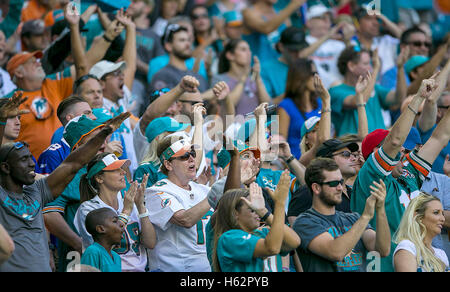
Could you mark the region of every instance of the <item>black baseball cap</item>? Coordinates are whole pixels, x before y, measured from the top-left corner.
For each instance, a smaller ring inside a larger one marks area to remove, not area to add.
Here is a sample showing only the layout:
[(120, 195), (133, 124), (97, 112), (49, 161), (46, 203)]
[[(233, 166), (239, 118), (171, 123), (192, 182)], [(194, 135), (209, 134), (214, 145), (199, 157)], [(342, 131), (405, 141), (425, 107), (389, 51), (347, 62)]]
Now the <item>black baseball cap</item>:
[(44, 34), (45, 29), (45, 25), (43, 20), (39, 19), (36, 19), (25, 22), (24, 24), (23, 24), (21, 32), (21, 36), (40, 35)]
[(303, 30), (297, 27), (292, 26), (287, 28), (282, 32), (280, 39), (280, 43), (285, 47), (290, 50), (300, 50), (308, 46), (308, 44), (305, 39), (305, 34)]
[(338, 150), (348, 147), (351, 152), (359, 151), (359, 146), (357, 143), (353, 142), (345, 142), (345, 143), (338, 139), (333, 138), (335, 139), (330, 139), (321, 144), (318, 148), (316, 153), (316, 157), (328, 157), (328, 158), (332, 157), (332, 154)]

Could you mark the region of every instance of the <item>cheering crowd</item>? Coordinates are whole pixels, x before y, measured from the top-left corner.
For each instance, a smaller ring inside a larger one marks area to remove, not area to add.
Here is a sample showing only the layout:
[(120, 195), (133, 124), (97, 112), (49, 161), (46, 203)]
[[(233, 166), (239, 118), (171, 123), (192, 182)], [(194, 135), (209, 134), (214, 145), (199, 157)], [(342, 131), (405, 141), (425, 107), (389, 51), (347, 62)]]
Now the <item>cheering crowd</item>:
[(450, 6), (445, 0), (407, 0), (379, 1), (349, 0), (125, 0), (119, 1), (11, 0), (0, 3), (0, 272), (372, 272), (450, 272)]

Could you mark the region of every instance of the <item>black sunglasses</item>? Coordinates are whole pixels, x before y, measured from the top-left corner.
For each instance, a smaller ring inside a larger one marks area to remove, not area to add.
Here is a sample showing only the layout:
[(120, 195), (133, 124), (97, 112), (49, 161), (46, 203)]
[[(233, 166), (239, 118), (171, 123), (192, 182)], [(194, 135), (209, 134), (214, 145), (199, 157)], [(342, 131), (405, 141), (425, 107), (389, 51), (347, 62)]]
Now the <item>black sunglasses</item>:
[(344, 179), (340, 179), (342, 180), (337, 180), (325, 182), (319, 183), (321, 185), (328, 185), (330, 187), (337, 187), (340, 183), (340, 185), (344, 186)]
[(425, 47), (429, 48), (433, 45), (429, 42), (414, 41), (409, 43), (410, 44), (411, 44), (417, 47), (423, 46), (427, 46)]
[(332, 156), (341, 155), (346, 158), (350, 158), (350, 156), (354, 156), (354, 157), (358, 158), (358, 154), (357, 153), (353, 153), (349, 151), (345, 150), (345, 151), (340, 152), (332, 155)]
[(209, 18), (209, 15), (207, 14), (199, 14), (195, 15), (192, 15), (192, 19), (195, 20), (202, 18)]

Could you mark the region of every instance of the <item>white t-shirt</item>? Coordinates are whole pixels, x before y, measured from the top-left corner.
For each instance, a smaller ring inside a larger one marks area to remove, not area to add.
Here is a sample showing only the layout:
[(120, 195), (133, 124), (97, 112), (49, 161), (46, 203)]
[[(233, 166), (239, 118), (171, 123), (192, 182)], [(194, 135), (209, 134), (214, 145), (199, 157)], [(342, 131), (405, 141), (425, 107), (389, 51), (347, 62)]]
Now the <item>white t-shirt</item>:
[[(416, 256), (416, 249), (414, 243), (408, 240), (402, 240), (397, 246), (394, 252), (393, 257), (393, 259), (397, 251), (402, 250), (406, 250), (408, 251), (415, 256)], [(447, 272), (449, 269), (449, 260), (446, 254), (443, 250), (433, 247), (434, 252), (435, 256), (445, 263)], [(421, 267), (418, 267), (418, 271), (423, 271)]]
[[(309, 59), (313, 60), (317, 68), (317, 71), (321, 78), (326, 88), (329, 88), (332, 83), (343, 78), (337, 67), (337, 61), (341, 53), (345, 48), (345, 44), (342, 42), (337, 40), (329, 39), (322, 44), (314, 53)], [(310, 35), (309, 34), (306, 38), (307, 43), (311, 45), (311, 44), (315, 43), (318, 39)]]
[(17, 88), (15, 84), (12, 82), (10, 76), (8, 72), (1, 68), (0, 69), (0, 98), (4, 97), (11, 92)]
[(179, 187), (167, 179), (162, 179), (154, 185), (146, 190), (145, 197), (145, 203), (150, 214), (150, 219), (154, 226), (156, 231), (158, 240), (154, 249), (149, 251), (149, 260), (150, 270), (155, 270), (159, 269), (165, 272), (210, 272), (211, 268), (206, 253), (206, 234), (205, 228), (212, 214), (213, 210), (208, 211), (196, 225), (190, 228), (183, 227), (170, 223), (170, 220), (175, 213), (180, 210), (187, 210), (198, 204), (205, 199), (210, 189), (209, 187), (193, 182), (189, 183), (191, 190), (189, 191)]
[[(120, 255), (122, 266), (122, 271), (133, 271), (144, 272), (147, 264), (147, 254), (146, 249), (140, 242), (141, 225), (137, 208), (134, 205), (132, 212), (129, 217), (129, 221), (125, 229), (123, 234), (120, 248), (114, 250)], [(86, 217), (88, 213), (94, 210), (106, 207), (111, 209), (119, 215), (123, 209), (123, 199), (120, 191), (117, 195), (118, 205), (118, 210), (116, 210), (102, 201), (99, 196), (97, 196), (90, 200), (82, 203), (78, 209), (74, 218), (74, 225), (82, 239), (82, 243), (83, 251), (89, 246), (94, 243), (92, 236), (87, 232), (85, 224)]]

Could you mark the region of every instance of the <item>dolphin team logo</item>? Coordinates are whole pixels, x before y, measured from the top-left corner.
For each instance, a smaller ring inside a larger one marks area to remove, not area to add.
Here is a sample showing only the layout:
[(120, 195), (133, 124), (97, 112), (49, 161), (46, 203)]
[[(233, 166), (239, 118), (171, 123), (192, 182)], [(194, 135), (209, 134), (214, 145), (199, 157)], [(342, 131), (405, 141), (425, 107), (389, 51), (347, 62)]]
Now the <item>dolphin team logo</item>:
[(48, 101), (45, 97), (35, 97), (32, 102), (30, 106), (31, 111), (38, 120), (42, 120), (46, 119), (50, 116), (52, 112), (52, 108)]
[(171, 202), (172, 201), (168, 198), (164, 199), (161, 201), (161, 206), (162, 208), (166, 208), (166, 207), (170, 206)]

